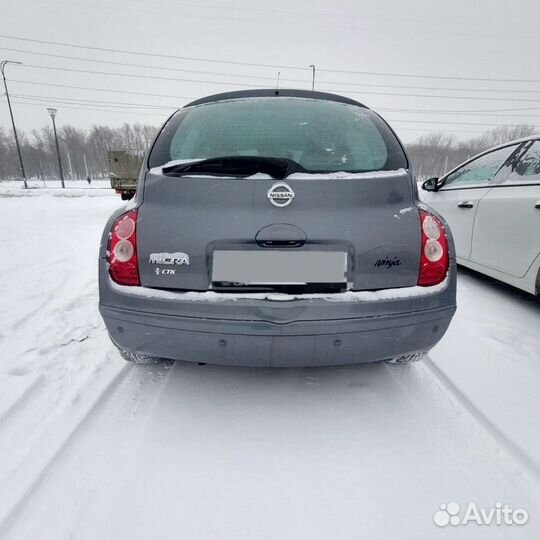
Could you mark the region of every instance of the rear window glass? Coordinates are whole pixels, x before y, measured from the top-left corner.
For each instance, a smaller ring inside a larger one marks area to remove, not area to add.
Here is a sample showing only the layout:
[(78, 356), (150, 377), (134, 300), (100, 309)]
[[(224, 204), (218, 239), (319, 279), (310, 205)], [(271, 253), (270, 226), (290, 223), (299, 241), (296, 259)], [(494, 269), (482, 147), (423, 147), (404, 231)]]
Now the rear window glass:
[(228, 156), (252, 156), (286, 158), (293, 160), (310, 172), (331, 172), (342, 171), (353, 172), (391, 170), (407, 167), (407, 161), (401, 146), (389, 128), (375, 113), (362, 107), (330, 101), (299, 98), (266, 98), (262, 97), (215, 102), (180, 110), (166, 125), (159, 136), (149, 158), (149, 167), (157, 167), (174, 160), (205, 159)]

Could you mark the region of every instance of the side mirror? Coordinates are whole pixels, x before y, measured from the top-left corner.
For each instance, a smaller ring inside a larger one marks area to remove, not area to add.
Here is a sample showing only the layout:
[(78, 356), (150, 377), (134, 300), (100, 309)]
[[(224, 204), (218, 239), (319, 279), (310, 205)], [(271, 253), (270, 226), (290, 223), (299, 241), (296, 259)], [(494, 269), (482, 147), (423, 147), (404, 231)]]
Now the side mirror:
[(438, 190), (438, 179), (437, 177), (433, 177), (428, 179), (422, 183), (422, 189), (426, 191), (430, 191), (433, 192)]

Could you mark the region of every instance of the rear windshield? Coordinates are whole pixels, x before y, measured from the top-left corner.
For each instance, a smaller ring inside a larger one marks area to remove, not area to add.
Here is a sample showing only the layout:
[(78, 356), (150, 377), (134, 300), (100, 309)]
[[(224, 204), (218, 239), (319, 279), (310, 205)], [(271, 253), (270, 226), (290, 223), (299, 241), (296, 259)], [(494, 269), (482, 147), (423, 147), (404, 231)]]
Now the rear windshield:
[(407, 167), (407, 161), (401, 146), (387, 125), (374, 112), (361, 107), (337, 102), (313, 99), (279, 97), (259, 97), (216, 102), (182, 109), (172, 117), (162, 130), (149, 157), (149, 167), (157, 167), (174, 160), (197, 160), (228, 156), (253, 156), (287, 158), (295, 161), (307, 170), (315, 172), (354, 172), (392, 170)]

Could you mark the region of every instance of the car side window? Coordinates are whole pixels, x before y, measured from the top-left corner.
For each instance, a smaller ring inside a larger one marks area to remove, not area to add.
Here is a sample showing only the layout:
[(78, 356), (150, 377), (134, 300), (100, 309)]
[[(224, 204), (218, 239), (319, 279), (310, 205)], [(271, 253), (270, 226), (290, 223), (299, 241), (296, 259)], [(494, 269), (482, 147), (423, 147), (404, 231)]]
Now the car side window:
[(540, 184), (540, 141), (535, 141), (521, 157), (518, 161), (509, 165), (509, 170), (504, 180), (504, 184), (514, 184), (527, 183)]
[(508, 157), (514, 152), (518, 145), (516, 144), (495, 150), (476, 159), (468, 163), (448, 176), (445, 181), (442, 189), (449, 188), (456, 189), (462, 187), (472, 187), (487, 184)]

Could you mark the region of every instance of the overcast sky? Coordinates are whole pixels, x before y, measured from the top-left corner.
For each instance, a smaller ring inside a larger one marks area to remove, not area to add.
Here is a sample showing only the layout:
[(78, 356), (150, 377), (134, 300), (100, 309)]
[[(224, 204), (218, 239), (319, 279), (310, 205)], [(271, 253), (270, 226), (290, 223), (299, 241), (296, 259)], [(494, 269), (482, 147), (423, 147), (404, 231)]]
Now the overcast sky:
[[(17, 125), (28, 132), (50, 122), (45, 106), (58, 107), (58, 123), (87, 128), (94, 124), (119, 125), (127, 121), (158, 125), (174, 110), (196, 97), (242, 88), (275, 86), (278, 70), (281, 74), (280, 87), (311, 88), (311, 63), (316, 65), (316, 89), (332, 91), (355, 98), (381, 113), (391, 123), (403, 140), (410, 141), (429, 131), (444, 131), (465, 139), (500, 124), (530, 123), (540, 128), (540, 0), (453, 0), (446, 2), (419, 0), (332, 0), (231, 0), (188, 0), (1, 0), (0, 35), (0, 59), (23, 61), (23, 66), (8, 65), (6, 71)], [(0, 100), (0, 126), (11, 127), (4, 96)], [(125, 50), (144, 54), (129, 54), (83, 47)], [(119, 74), (123, 76), (72, 71), (66, 69)], [(42, 41), (67, 43), (76, 47), (47, 44)], [(165, 58), (151, 54), (187, 58)]]

